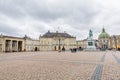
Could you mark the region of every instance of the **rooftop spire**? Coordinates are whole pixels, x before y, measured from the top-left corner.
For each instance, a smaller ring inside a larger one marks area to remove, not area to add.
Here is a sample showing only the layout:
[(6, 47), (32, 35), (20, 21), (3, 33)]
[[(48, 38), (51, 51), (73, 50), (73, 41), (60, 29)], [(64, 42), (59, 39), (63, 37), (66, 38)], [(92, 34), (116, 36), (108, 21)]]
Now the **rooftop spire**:
[(103, 26), (102, 32), (105, 32), (105, 28)]

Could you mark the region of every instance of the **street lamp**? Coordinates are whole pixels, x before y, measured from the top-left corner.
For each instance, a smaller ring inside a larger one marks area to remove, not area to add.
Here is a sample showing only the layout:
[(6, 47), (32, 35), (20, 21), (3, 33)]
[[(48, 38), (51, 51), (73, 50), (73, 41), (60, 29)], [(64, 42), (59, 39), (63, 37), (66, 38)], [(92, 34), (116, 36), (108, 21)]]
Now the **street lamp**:
[(59, 33), (57, 32), (58, 44), (58, 51), (60, 52), (61, 47), (60, 44), (60, 39), (61, 41)]

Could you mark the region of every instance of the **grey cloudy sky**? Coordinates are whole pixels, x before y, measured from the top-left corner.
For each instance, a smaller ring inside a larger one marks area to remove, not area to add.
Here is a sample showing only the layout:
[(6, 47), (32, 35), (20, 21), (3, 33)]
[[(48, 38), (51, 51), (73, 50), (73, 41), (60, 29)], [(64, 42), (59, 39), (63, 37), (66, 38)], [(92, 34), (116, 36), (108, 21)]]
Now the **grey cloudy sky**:
[(87, 37), (89, 29), (91, 29), (93, 30), (94, 38), (97, 38), (100, 33), (101, 33), (101, 29), (103, 28), (103, 24), (108, 33), (111, 35), (116, 34), (120, 35), (120, 0), (0, 0), (0, 33), (7, 35), (16, 36), (23, 36), (26, 34), (29, 36), (34, 38), (38, 38), (40, 34), (42, 35), (48, 31), (49, 30), (53, 32), (59, 29), (60, 32), (64, 32), (65, 31), (70, 34), (77, 37), (77, 39), (83, 39)]

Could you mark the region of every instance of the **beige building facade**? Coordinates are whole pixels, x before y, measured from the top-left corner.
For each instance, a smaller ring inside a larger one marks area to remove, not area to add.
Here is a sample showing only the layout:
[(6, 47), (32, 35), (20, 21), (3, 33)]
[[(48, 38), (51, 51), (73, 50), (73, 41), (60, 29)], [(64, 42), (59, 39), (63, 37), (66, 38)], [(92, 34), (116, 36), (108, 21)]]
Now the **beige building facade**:
[(19, 52), (24, 51), (24, 39), (22, 38), (9, 36), (0, 35), (0, 52)]
[(111, 36), (110, 39), (110, 48), (115, 49), (119, 49), (120, 51), (120, 35), (113, 35), (115, 36)]
[(74, 37), (65, 32), (63, 33), (59, 33), (58, 31), (54, 32), (47, 31), (49, 32), (46, 33), (42, 36), (40, 36), (40, 51), (54, 51), (63, 50), (61, 49), (65, 48), (65, 50), (70, 50), (72, 48), (76, 48), (77, 47), (76, 44), (76, 37)]
[(40, 47), (39, 40), (35, 40), (30, 38), (26, 36), (22, 38), (21, 37), (17, 37), (9, 36), (0, 35), (0, 52), (16, 52), (29, 51), (39, 51), (39, 45)]
[(29, 37), (25, 35), (24, 39), (25, 41), (25, 45), (24, 43), (25, 47), (25, 51), (39, 51), (39, 40), (32, 39)]
[[(87, 39), (81, 40), (77, 40), (76, 42), (76, 37), (74, 37), (69, 34), (65, 32), (62, 33), (57, 31), (55, 32), (51, 32), (49, 31), (44, 34), (44, 35), (41, 36), (40, 35), (38, 40), (32, 39), (30, 37), (26, 36), (22, 38), (20, 37), (6, 36), (1, 34), (0, 37), (0, 52), (14, 52), (31, 51), (59, 51), (64, 50), (62, 49), (69, 50), (75, 48), (81, 49), (79, 48), (86, 49), (87, 47)], [(105, 30), (103, 27), (101, 34), (98, 36), (98, 40), (95, 40), (95, 46), (99, 49), (120, 49), (120, 35), (109, 36), (109, 35)]]
[(87, 47), (87, 39), (83, 39), (85, 40), (80, 40), (76, 41), (77, 43), (77, 48), (81, 48), (86, 49)]

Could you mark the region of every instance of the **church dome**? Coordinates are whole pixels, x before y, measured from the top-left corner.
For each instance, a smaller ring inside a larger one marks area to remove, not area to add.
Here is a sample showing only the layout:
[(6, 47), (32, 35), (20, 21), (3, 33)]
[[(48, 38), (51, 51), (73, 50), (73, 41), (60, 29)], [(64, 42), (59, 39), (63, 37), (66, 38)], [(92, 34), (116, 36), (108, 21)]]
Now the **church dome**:
[(99, 39), (104, 38), (109, 38), (110, 37), (108, 33), (107, 34), (104, 28), (103, 28), (102, 32), (99, 36)]

